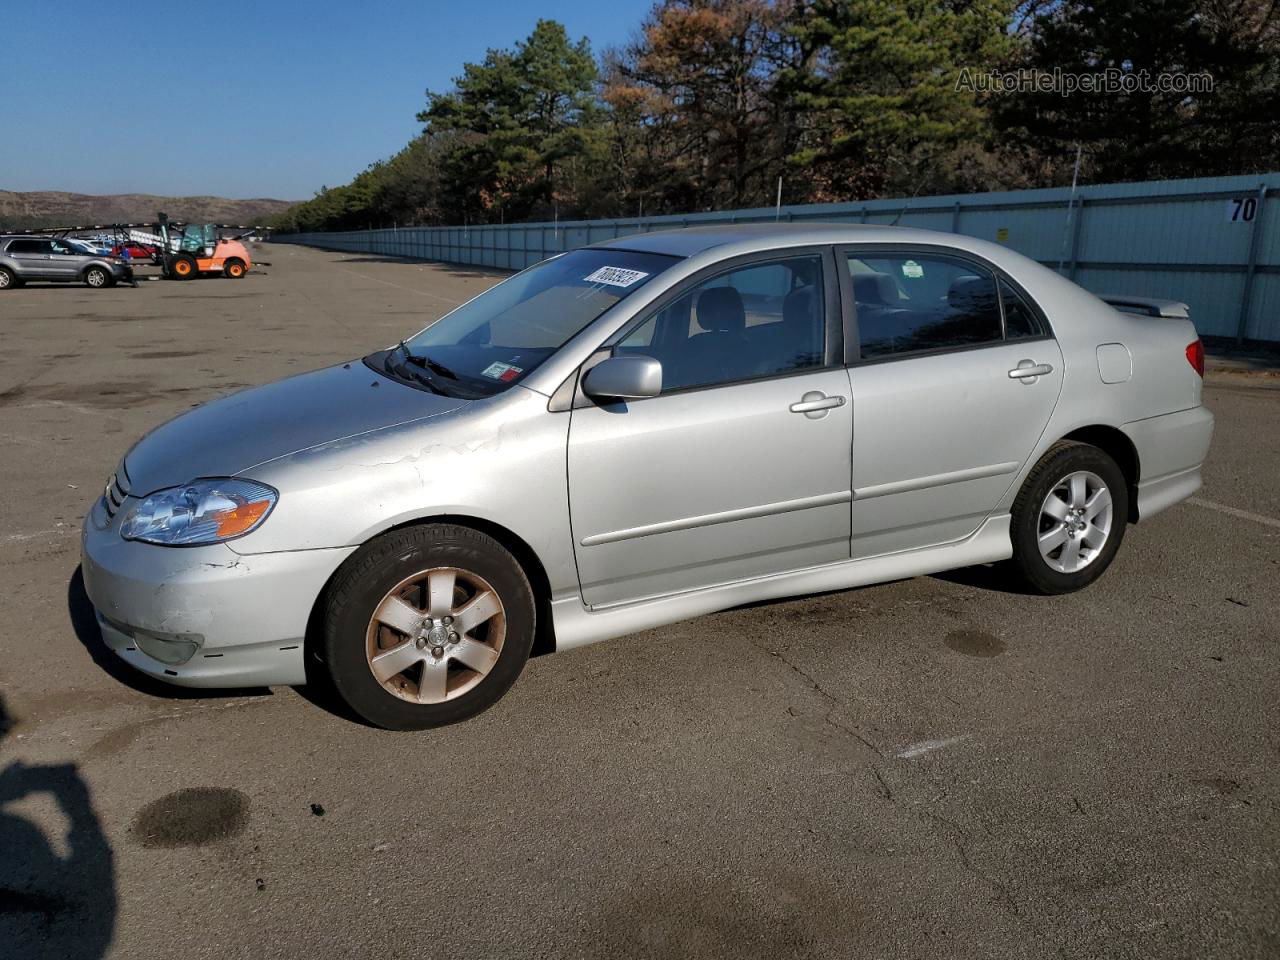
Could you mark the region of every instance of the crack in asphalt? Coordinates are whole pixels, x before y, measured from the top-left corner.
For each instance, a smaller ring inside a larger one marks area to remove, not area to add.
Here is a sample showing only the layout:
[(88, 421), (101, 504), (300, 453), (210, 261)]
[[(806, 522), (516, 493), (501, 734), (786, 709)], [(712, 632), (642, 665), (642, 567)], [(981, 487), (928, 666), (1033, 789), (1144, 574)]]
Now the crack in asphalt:
[[(994, 890), (996, 901), (1008, 911), (1015, 921), (1045, 942), (1052, 943), (1051, 939), (1021, 912), (1019, 905), (1006, 883), (998, 877), (978, 867), (971, 857), (969, 848), (973, 839), (972, 833), (959, 823), (941, 814), (910, 804), (905, 804), (890, 786), (877, 763), (869, 761), (866, 765), (876, 780), (878, 792), (885, 801), (894, 807), (942, 826), (964, 870)], [(750, 644), (781, 663), (827, 701), (831, 705), (822, 719), (824, 723), (847, 735), (869, 749), (881, 760), (889, 759), (886, 752), (855, 728), (841, 722), (833, 716), (840, 704), (836, 697), (828, 691), (809, 673), (780, 652), (753, 640), (749, 640)], [(1060, 945), (1052, 944), (1058, 956), (1065, 956)]]

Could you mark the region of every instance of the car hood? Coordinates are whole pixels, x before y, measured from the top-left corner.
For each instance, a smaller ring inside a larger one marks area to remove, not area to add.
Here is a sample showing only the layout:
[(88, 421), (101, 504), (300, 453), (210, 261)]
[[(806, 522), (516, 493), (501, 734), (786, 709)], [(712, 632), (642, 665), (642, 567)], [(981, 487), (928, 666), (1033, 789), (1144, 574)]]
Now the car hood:
[(198, 478), (237, 475), (258, 464), (321, 444), (381, 428), (448, 413), (469, 401), (421, 391), (378, 374), (357, 360), (231, 394), (182, 414), (145, 435), (126, 456), (124, 465), (132, 495), (139, 496)]

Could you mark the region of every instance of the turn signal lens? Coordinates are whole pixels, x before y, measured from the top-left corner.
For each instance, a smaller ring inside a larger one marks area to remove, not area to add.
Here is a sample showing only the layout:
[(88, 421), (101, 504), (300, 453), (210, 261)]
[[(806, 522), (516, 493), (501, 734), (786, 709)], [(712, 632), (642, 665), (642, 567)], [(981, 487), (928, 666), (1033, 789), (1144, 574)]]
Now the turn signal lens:
[(1186, 346), (1185, 353), (1188, 361), (1200, 377), (1204, 377), (1205, 359), (1204, 348), (1201, 341), (1199, 339)]
[(272, 501), (263, 499), (242, 503), (233, 509), (214, 512), (208, 516), (215, 521), (218, 538), (228, 538), (237, 536), (253, 528), (272, 506)]

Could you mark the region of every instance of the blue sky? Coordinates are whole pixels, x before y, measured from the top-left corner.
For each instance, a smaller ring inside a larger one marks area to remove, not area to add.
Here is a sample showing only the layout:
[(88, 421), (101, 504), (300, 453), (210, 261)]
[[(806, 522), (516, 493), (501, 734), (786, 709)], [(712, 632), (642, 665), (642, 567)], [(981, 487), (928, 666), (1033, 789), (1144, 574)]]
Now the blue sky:
[(36, 2), (4, 3), (3, 73), (7, 95), (0, 101), (0, 189), (306, 199), (321, 186), (343, 184), (372, 161), (393, 154), (421, 129), (414, 116), (423, 106), (425, 89), (446, 90), (465, 62), (481, 60), (489, 47), (508, 47), (527, 36), (540, 17), (562, 21), (572, 37), (589, 36), (594, 52), (628, 41), (651, 6), (651, 0), (567, 0), (525, 3), (502, 0), (362, 0), (263, 0), (237, 4)]

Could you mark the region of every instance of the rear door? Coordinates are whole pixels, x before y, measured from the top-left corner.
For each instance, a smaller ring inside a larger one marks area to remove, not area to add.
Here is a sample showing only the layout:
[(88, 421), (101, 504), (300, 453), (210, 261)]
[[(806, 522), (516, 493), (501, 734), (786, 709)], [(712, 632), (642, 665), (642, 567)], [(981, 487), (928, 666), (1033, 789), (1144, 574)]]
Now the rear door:
[(41, 238), (17, 239), (10, 242), (7, 254), (15, 260), (24, 279), (50, 279), (55, 275), (52, 260), (52, 245), (50, 240)]
[(841, 250), (842, 282), (846, 297), (853, 301), (858, 349), (851, 355), (850, 378), (854, 404), (852, 556), (865, 557), (954, 541), (974, 533), (999, 502), (1044, 432), (1062, 385), (1062, 355), (1044, 317), (1024, 293), (986, 263), (949, 253), (943, 248), (906, 247), (894, 248), (849, 247)]
[(571, 414), (568, 460), (571, 523), (584, 602), (600, 606), (659, 596), (846, 559), (849, 553), (851, 409), (842, 353), (835, 262), (829, 249), (774, 255), (711, 270), (673, 291), (601, 353), (650, 355), (663, 364), (663, 392), (655, 398), (600, 405), (580, 397)]

